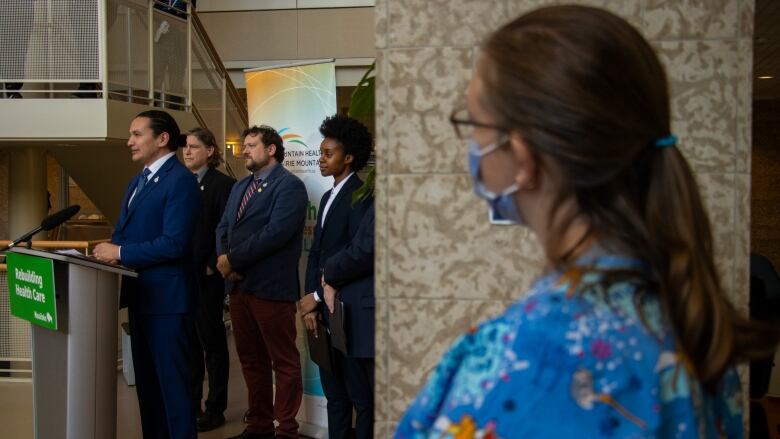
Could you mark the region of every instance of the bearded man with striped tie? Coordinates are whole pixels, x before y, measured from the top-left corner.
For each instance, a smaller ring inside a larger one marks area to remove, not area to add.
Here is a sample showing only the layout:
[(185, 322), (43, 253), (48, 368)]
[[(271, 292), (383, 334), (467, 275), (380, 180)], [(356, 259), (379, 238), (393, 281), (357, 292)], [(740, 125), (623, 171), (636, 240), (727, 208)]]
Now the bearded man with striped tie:
[[(236, 347), (248, 391), (249, 407), (246, 430), (233, 438), (251, 439), (262, 438), (298, 437), (298, 424), (295, 418), (302, 400), (302, 382), (299, 352), (295, 344), (296, 334), (295, 319), (299, 285), (298, 267), (302, 249), (304, 223), (308, 198), (305, 186), (301, 180), (283, 167), (284, 151), (283, 142), (277, 131), (268, 126), (253, 126), (242, 133), (245, 166), (253, 173), (234, 185), (221, 220), (217, 228), (217, 268), (225, 279), (226, 290), (230, 295), (230, 310)], [(274, 401), (272, 373), (275, 374), (276, 396)]]

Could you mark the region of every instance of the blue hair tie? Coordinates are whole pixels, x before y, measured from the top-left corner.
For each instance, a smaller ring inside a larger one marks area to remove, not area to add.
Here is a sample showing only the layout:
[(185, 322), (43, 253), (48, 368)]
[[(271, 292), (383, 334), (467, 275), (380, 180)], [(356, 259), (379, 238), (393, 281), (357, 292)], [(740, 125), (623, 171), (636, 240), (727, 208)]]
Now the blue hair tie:
[(678, 140), (676, 136), (670, 134), (670, 135), (657, 139), (654, 144), (655, 148), (659, 148), (674, 147)]

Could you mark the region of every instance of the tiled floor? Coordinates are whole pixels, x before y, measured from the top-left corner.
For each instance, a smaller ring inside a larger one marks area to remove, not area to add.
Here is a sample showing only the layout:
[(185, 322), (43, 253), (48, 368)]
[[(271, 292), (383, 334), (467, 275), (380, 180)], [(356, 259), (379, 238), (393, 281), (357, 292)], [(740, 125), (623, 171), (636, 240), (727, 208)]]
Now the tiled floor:
[[(0, 382), (0, 437), (11, 439), (33, 439), (32, 398), (32, 387), (30, 383), (12, 383)], [(230, 359), (229, 399), (225, 425), (213, 431), (199, 434), (198, 439), (222, 439), (240, 433), (244, 427), (242, 417), (246, 407), (246, 390), (239, 363), (235, 351), (233, 340), (229, 337)], [(126, 385), (121, 373), (117, 374), (117, 439), (141, 439), (140, 418), (135, 389)]]

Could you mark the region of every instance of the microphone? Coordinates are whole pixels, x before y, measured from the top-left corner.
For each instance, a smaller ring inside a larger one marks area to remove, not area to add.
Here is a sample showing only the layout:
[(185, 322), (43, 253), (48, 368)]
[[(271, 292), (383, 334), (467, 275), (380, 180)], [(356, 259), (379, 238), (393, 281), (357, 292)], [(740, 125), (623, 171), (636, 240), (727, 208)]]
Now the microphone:
[(80, 209), (80, 205), (72, 205), (53, 214), (43, 219), (40, 226), (43, 231), (48, 231), (58, 226), (69, 219), (77, 213)]
[(3, 252), (14, 247), (21, 242), (28, 241), (30, 244), (32, 236), (41, 231), (48, 231), (58, 226), (69, 219), (80, 210), (80, 205), (73, 205), (48, 216), (42, 220), (40, 226), (37, 227), (9, 244), (4, 248), (0, 252)]

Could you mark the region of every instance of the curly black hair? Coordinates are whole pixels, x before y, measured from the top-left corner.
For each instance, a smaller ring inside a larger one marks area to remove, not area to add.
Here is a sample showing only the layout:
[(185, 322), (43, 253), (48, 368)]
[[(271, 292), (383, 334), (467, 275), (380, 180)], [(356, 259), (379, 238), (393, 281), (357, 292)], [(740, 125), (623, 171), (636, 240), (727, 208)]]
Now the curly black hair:
[(367, 127), (357, 120), (343, 115), (336, 114), (325, 119), (322, 123), (319, 129), (322, 136), (336, 140), (344, 149), (345, 154), (353, 155), (353, 161), (351, 165), (351, 170), (357, 172), (364, 168), (368, 162), (372, 151), (372, 139)]

